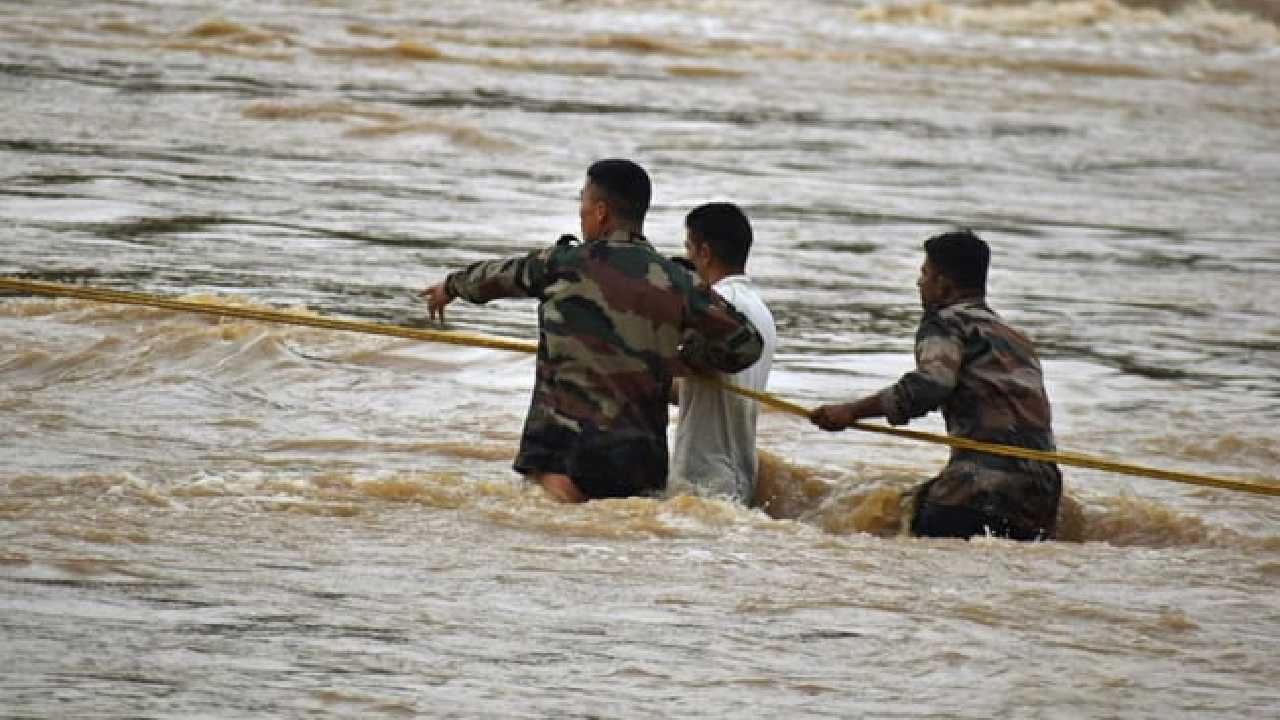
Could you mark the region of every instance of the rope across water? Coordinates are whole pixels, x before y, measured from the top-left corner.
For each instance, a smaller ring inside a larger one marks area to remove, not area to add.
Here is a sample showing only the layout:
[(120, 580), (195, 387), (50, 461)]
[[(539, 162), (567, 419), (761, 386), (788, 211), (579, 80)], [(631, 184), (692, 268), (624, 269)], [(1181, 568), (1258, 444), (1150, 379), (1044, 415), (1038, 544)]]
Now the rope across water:
[[(200, 301), (175, 299), (146, 294), (0, 277), (0, 289), (18, 293), (81, 299), (107, 303), (135, 305), (176, 311), (385, 336), (464, 346), (533, 353), (537, 346), (534, 342), (461, 332), (415, 328), (341, 319), (309, 314), (261, 309)], [(1165, 470), (1069, 452), (1048, 452), (1013, 446), (993, 444), (928, 432), (857, 422), (852, 427), (857, 430), (888, 435), (1002, 456), (1096, 469), (1115, 473), (1272, 496), (1280, 495), (1280, 483), (1260, 483), (1222, 477)], [(780, 411), (808, 418), (811, 410), (771, 394), (742, 388), (718, 381), (711, 381), (725, 390), (733, 392)]]

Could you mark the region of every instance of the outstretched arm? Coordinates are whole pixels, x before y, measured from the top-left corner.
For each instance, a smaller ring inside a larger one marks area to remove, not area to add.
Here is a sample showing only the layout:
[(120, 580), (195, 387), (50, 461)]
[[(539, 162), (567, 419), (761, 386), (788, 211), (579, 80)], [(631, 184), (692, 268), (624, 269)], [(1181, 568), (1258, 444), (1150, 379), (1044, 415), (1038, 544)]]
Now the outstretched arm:
[(525, 255), (497, 260), (476, 262), (459, 271), (450, 274), (441, 282), (426, 288), (421, 294), (427, 302), (430, 318), (444, 322), (444, 307), (458, 297), (479, 304), (503, 297), (538, 297), (548, 283), (555, 253), (571, 246), (562, 237), (562, 242), (554, 246)]

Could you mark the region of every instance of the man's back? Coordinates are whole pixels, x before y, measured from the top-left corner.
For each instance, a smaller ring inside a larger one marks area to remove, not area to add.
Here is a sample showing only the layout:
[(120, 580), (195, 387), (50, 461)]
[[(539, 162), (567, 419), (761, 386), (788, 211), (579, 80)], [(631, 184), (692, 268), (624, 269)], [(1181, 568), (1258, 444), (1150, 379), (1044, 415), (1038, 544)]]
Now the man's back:
[[(679, 402), (680, 411), (671, 466), (671, 483), (678, 488), (691, 487), (701, 494), (732, 496), (746, 503), (754, 496), (757, 467), (755, 444), (758, 409), (754, 401), (693, 379), (681, 383)], [(733, 374), (721, 374), (719, 379), (734, 385), (762, 392), (766, 387), (776, 345), (776, 330), (772, 315), (747, 275), (731, 275), (717, 282), (712, 288), (747, 317), (758, 330), (765, 344), (759, 360), (748, 368)]]
[(963, 356), (955, 388), (942, 408), (949, 433), (987, 442), (1006, 443), (1046, 450), (1053, 449), (1050, 405), (1043, 383), (1043, 373), (1033, 344), (1023, 333), (1007, 323), (982, 301), (952, 304), (923, 320), (917, 337), (917, 358), (927, 354), (932, 340), (940, 336), (959, 340), (963, 348)]
[(540, 312), (540, 382), (545, 372), (548, 406), (564, 416), (602, 428), (640, 428), (657, 434), (666, 432), (666, 402), (672, 377), (679, 371), (679, 349), (692, 315), (698, 323), (720, 324), (713, 332), (732, 333), (735, 328), (705, 294), (695, 292), (688, 274), (657, 253), (641, 236), (615, 237), (574, 247), (552, 259), (551, 271), (556, 277), (546, 288)]
[(563, 472), (582, 484), (589, 497), (599, 497), (664, 487), (667, 473), (666, 410), (673, 375), (682, 373), (686, 361), (729, 369), (742, 368), (759, 357), (760, 337), (742, 315), (714, 294), (697, 287), (691, 275), (657, 253), (641, 235), (622, 232), (585, 244), (564, 243), (520, 258), (479, 263), (449, 277), (450, 292), (477, 303), (498, 297), (528, 296), (540, 298), (537, 376), (516, 465), (518, 472)]
[[(1003, 320), (981, 300), (956, 303), (924, 316), (916, 340), (917, 367), (937, 377), (942, 371), (929, 368), (950, 364), (948, 356), (960, 353), (953, 387), (941, 406), (949, 434), (979, 441), (1049, 451), (1055, 450), (1049, 401), (1044, 387), (1041, 366), (1031, 340)], [(1052, 533), (1061, 489), (1061, 475), (1055, 465), (954, 449), (948, 464), (928, 488), (926, 500), (937, 505), (970, 507), (990, 516), (1005, 518), (1024, 535), (1034, 536), (1038, 529)], [(910, 412), (923, 414), (923, 406)]]

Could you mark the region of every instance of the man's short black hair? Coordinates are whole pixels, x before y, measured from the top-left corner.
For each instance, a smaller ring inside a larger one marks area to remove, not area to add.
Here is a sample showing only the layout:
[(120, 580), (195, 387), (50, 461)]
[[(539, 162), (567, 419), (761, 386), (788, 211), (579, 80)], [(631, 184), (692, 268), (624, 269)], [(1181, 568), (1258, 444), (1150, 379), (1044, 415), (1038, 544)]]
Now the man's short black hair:
[(604, 159), (593, 163), (587, 171), (587, 175), (592, 184), (604, 195), (603, 199), (615, 215), (638, 224), (642, 223), (649, 208), (651, 196), (651, 184), (647, 172), (637, 164), (627, 159)]
[(702, 204), (689, 212), (685, 220), (686, 227), (696, 241), (709, 246), (713, 256), (730, 270), (739, 272), (744, 271), (753, 239), (752, 229), (747, 217), (736, 204), (724, 202)]
[(938, 272), (961, 288), (985, 292), (990, 256), (989, 245), (970, 230), (966, 229), (944, 233), (930, 238), (923, 245), (928, 259)]

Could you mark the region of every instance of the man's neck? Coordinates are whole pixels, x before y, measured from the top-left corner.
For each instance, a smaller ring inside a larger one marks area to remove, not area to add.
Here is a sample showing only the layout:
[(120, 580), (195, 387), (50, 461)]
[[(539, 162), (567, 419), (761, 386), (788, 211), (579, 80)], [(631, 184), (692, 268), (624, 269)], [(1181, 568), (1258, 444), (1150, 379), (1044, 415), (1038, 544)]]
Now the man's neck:
[(588, 242), (593, 242), (603, 240), (618, 234), (643, 236), (642, 226), (636, 225), (629, 223), (615, 223), (603, 229), (597, 237), (587, 239)]
[(705, 272), (704, 279), (708, 285), (713, 285), (728, 277), (743, 276), (744, 272), (740, 270), (731, 270), (719, 265), (714, 265), (707, 268)]

